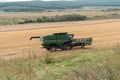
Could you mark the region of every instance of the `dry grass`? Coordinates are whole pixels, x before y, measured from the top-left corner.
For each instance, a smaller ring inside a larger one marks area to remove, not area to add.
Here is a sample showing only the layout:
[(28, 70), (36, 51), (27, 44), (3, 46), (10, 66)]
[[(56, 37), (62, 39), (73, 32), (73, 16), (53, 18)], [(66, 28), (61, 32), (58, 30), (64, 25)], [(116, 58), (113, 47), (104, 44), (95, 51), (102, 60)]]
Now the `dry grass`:
[(0, 18), (33, 18), (43, 16), (48, 16), (61, 15), (75, 14), (77, 14), (84, 15), (93, 17), (94, 16), (106, 15), (113, 14), (120, 14), (120, 12), (103, 12), (95, 11), (97, 12), (93, 11), (86, 11), (78, 12), (72, 11), (74, 12), (69, 12), (65, 11), (67, 12), (49, 12), (35, 13), (26, 13), (28, 12), (24, 13), (26, 12), (20, 13), (0, 13)]
[(119, 69), (120, 63), (120, 54), (119, 46), (115, 46), (114, 48), (103, 49), (99, 50), (93, 49), (95, 50), (86, 50), (88, 51), (82, 50), (75, 51), (59, 52), (51, 54), (47, 54), (43, 56), (39, 56), (38, 53), (36, 53), (29, 51), (28, 54), (28, 58), (20, 58), (22, 59), (17, 58), (9, 60), (1, 60), (0, 63), (0, 80), (119, 80), (120, 76), (120, 67)]

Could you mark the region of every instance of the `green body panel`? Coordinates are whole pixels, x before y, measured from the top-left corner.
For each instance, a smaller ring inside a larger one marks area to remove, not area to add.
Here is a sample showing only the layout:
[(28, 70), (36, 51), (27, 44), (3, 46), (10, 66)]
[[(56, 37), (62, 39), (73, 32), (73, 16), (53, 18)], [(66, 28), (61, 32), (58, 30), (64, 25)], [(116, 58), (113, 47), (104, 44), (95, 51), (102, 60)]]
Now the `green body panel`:
[(69, 42), (71, 42), (73, 38), (72, 35), (65, 33), (56, 33), (52, 35), (48, 35), (43, 37), (43, 41), (42, 45), (46, 48), (49, 48), (51, 44), (52, 45), (56, 45), (59, 49), (64, 43)]

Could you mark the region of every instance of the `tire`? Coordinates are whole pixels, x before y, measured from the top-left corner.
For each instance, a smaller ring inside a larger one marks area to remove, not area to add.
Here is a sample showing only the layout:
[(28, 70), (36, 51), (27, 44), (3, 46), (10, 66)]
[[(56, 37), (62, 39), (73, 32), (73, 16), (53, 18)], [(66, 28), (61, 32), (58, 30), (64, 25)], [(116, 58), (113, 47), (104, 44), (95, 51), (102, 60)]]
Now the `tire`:
[(66, 43), (62, 45), (64, 46), (61, 47), (61, 50), (68, 50), (72, 49), (72, 47), (70, 43)]
[(57, 49), (56, 45), (50, 45), (50, 47), (46, 50), (53, 52), (55, 52)]
[(83, 44), (81, 44), (81, 48), (84, 48), (86, 46)]

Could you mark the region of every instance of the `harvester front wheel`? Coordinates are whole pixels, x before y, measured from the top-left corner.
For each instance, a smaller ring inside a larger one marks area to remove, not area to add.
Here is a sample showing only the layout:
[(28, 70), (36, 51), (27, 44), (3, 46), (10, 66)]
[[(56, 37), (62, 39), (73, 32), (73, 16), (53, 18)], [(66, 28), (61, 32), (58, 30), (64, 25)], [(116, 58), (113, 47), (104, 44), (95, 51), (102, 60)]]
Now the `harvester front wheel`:
[(50, 45), (50, 47), (46, 50), (53, 52), (55, 52), (57, 49), (56, 45)]

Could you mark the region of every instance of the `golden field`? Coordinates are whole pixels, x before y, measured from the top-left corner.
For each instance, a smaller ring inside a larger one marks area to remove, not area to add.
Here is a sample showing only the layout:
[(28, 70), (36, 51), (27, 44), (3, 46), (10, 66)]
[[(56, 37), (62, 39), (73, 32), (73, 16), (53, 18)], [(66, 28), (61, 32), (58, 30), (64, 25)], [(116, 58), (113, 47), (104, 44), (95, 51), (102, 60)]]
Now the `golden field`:
[[(32, 36), (40, 36), (54, 33), (55, 32), (67, 32), (75, 34), (75, 38), (90, 37), (92, 37), (94, 41), (92, 46), (86, 47), (86, 49), (97, 49), (102, 48), (111, 47), (118, 44), (119, 46), (120, 42), (120, 19), (111, 19), (109, 20), (96, 20), (86, 21), (68, 22), (63, 22), (49, 23), (45, 23), (27, 24), (19, 25), (1, 26), (0, 29), (0, 57), (8, 59), (8, 58), (12, 58), (20, 56), (24, 56), (28, 54), (31, 50), (33, 51), (37, 51), (42, 54), (47, 53), (49, 52), (42, 48), (41, 47), (39, 39), (34, 40), (30, 41), (29, 38)], [(79, 50), (80, 48), (76, 49)]]

